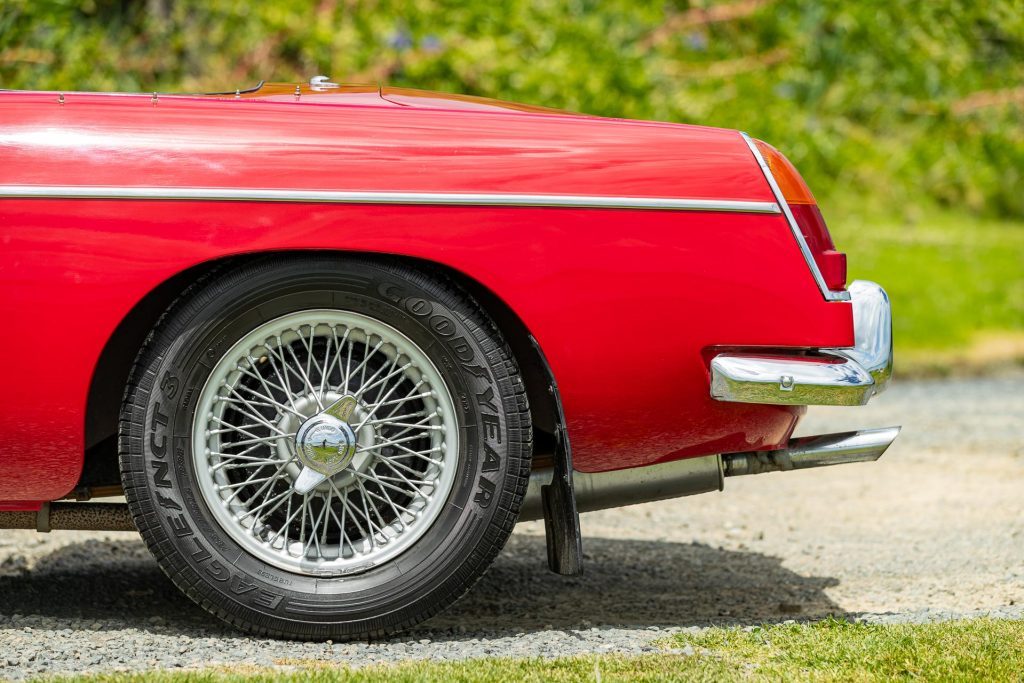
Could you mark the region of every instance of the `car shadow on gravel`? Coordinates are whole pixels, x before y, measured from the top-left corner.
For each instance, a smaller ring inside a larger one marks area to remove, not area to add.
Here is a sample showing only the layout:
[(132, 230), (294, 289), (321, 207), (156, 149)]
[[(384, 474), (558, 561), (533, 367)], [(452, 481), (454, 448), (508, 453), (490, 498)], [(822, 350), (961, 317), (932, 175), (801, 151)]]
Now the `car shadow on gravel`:
[(839, 583), (835, 578), (802, 576), (783, 567), (780, 559), (749, 551), (732, 551), (701, 544), (598, 538), (584, 538), (585, 563), (582, 577), (561, 577), (547, 571), (544, 537), (514, 535), (496, 563), (467, 596), (448, 611), (424, 625), (423, 632), (450, 629), (471, 634), (474, 628), (509, 633), (601, 627), (679, 627), (718, 624), (750, 624), (843, 615), (843, 611), (823, 591)]
[(12, 554), (0, 567), (0, 625), (10, 621), (14, 615), (46, 617), (55, 620), (59, 628), (87, 628), (91, 622), (103, 622), (104, 627), (143, 629), (156, 626), (191, 632), (202, 629), (212, 635), (232, 633), (185, 597), (161, 571), (141, 540), (89, 540), (59, 547), (48, 554), (37, 558), (29, 568), (17, 554)]
[[(791, 618), (804, 619), (843, 614), (823, 590), (839, 583), (835, 578), (802, 576), (782, 567), (781, 560), (755, 552), (724, 550), (697, 543), (678, 543), (598, 538), (585, 538), (586, 563), (583, 577), (560, 577), (547, 571), (543, 536), (514, 535), (491, 569), (466, 597), (445, 613), (420, 626), (414, 633), (452, 640), (491, 637), (551, 629), (564, 630), (598, 627), (670, 627), (772, 622)], [(159, 569), (140, 540), (90, 540), (61, 547), (40, 558), (30, 568), (18, 566), (18, 556), (9, 557), (0, 570), (0, 623), (10, 624), (14, 615), (50, 617), (58, 628), (88, 628), (91, 622), (103, 622), (97, 627), (153, 629), (193, 636), (240, 637), (184, 598)]]

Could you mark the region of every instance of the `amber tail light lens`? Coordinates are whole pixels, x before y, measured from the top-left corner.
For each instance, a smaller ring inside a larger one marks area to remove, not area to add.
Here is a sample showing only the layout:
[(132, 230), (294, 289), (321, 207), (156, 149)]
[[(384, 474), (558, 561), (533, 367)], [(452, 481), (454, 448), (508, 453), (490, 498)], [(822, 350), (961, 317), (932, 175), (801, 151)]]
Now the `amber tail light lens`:
[(774, 147), (760, 140), (753, 140), (755, 144), (766, 162), (788, 205), (828, 288), (833, 291), (845, 289), (847, 274), (846, 255), (836, 250), (835, 245), (813, 195), (805, 182), (791, 162)]

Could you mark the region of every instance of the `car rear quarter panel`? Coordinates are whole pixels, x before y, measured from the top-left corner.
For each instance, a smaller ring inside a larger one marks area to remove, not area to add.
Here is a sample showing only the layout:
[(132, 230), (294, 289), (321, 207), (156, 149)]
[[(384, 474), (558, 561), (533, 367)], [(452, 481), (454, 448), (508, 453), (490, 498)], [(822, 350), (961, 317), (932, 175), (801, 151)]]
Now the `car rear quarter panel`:
[[(637, 466), (693, 455), (776, 446), (787, 438), (800, 412), (797, 408), (721, 403), (709, 399), (706, 353), (715, 346), (809, 347), (850, 345), (854, 338), (849, 304), (824, 302), (781, 215), (679, 211), (507, 207), (401, 206), (136, 200), (4, 199), (0, 201), (1, 356), (9, 361), (0, 402), (0, 431), (7, 445), (0, 466), (0, 501), (47, 500), (65, 495), (77, 482), (82, 462), (86, 396), (98, 357), (125, 314), (159, 284), (197, 264), (239, 254), (316, 249), (401, 255), (440, 263), (475, 280), (507, 303), (541, 344), (560, 386), (577, 468), (589, 472)], [(20, 94), (0, 96), (0, 185), (133, 186), (580, 194), (774, 201), (740, 135), (719, 129), (567, 116), (173, 98), (85, 95)]]

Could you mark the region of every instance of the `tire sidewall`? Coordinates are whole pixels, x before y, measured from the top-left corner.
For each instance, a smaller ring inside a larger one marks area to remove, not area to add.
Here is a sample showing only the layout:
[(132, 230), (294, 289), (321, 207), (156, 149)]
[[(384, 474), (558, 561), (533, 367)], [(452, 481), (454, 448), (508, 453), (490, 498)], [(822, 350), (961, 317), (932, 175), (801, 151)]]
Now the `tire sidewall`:
[[(273, 267), (232, 274), (176, 311), (159, 332), (142, 366), (154, 379), (148, 390), (142, 386), (136, 405), (145, 408), (140, 448), (129, 455), (141, 459), (145, 472), (145, 497), (152, 514), (145, 517), (157, 542), (169, 545), (168, 558), (195, 598), (217, 607), (228, 616), (275, 630), (316, 634), (319, 626), (340, 626), (355, 632), (382, 630), (432, 613), (451, 593), (462, 594), (468, 573), (483, 572), (477, 566), (496, 530), (496, 516), (508, 514), (510, 494), (519, 487), (508, 461), (522, 458), (522, 453), (509, 453), (509, 389), (502, 384), (493, 333), (463, 313), (464, 302), (426, 277), (413, 280), (372, 263), (348, 263), (342, 271), (332, 259), (319, 269), (304, 261), (300, 269)], [(457, 415), (459, 454), (456, 476), (447, 502), (424, 535), (397, 557), (357, 574), (326, 578), (287, 572), (250, 555), (219, 525), (198, 487), (192, 435), (196, 406), (212, 369), (237, 340), (262, 323), (295, 311), (316, 308), (353, 310), (391, 325), (415, 342), (437, 367), (452, 397)]]

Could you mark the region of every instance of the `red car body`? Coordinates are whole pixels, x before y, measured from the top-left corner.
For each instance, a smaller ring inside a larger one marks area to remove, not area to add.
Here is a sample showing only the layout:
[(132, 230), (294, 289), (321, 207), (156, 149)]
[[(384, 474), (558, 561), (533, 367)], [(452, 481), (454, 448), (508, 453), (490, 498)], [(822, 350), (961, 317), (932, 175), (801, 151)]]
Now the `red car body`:
[[(0, 92), (0, 320), (0, 357), (7, 359), (0, 402), (4, 455), (0, 460), (0, 506), (27, 510), (69, 494), (81, 479), (85, 451), (113, 436), (110, 419), (99, 425), (93, 416), (119, 401), (125, 385), (124, 368), (139, 348), (125, 330), (142, 321), (152, 325), (156, 307), (208, 265), (249, 254), (314, 250), (384, 254), (438, 264), (506, 308), (540, 346), (558, 383), (577, 471), (600, 472), (723, 452), (768, 450), (785, 446), (804, 407), (718, 401), (709, 394), (709, 362), (718, 353), (741, 349), (797, 354), (855, 344), (852, 303), (823, 297), (783, 211), (745, 211), (777, 200), (745, 137), (733, 130), (598, 118), (405, 91), (351, 88), (319, 93), (305, 87), (220, 97), (32, 92)], [(613, 207), (521, 205), (405, 203), (387, 193), (609, 198)], [(630, 208), (630, 198), (694, 200), (690, 211)], [(246, 200), (247, 191), (311, 193), (304, 201)], [(367, 193), (366, 201), (316, 201), (316, 191)], [(190, 188), (225, 189), (225, 200), (190, 199)], [(164, 188), (157, 198), (115, 196), (125, 188)], [(717, 201), (718, 208), (702, 211), (700, 200)]]

